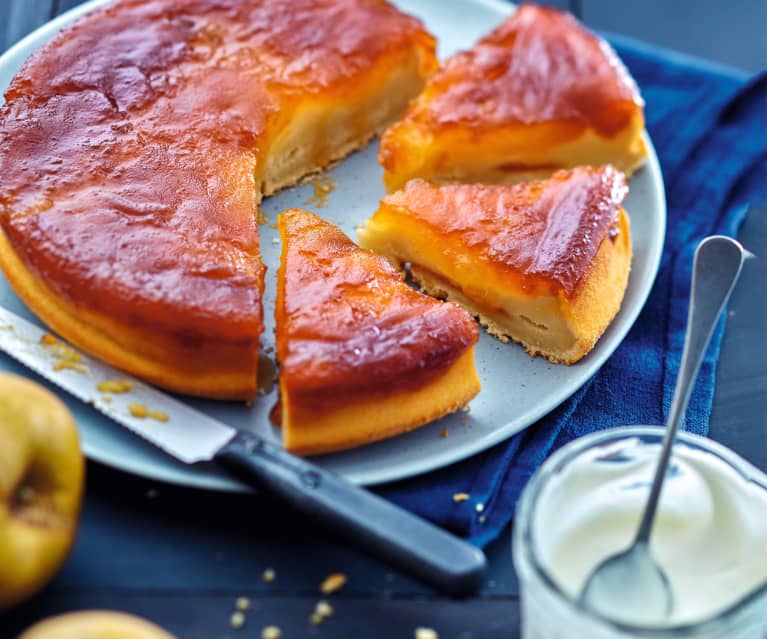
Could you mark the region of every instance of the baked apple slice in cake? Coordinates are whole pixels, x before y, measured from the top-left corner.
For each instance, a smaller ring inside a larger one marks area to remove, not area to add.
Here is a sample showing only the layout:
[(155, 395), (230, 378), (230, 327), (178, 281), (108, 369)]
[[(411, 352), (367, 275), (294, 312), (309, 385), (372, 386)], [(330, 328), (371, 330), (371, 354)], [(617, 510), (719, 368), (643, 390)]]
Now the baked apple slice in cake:
[(481, 388), (474, 364), (474, 349), (479, 331), (471, 316), (457, 305), (436, 300), (410, 288), (387, 259), (357, 246), (333, 225), (308, 212), (292, 208), (279, 216), (282, 251), (275, 311), (277, 354), (280, 365), (280, 417), (285, 448), (299, 454), (315, 454), (345, 449), (402, 433), (438, 418), (467, 404)]
[(554, 362), (574, 363), (589, 352), (620, 308), (627, 283), (632, 253), (628, 217), (621, 205), (627, 191), (625, 176), (612, 167), (583, 167), (558, 172), (548, 179), (511, 185), (435, 185), (418, 179), (383, 199), (380, 207), (359, 232), (360, 244), (403, 264), (410, 263), (412, 276), (427, 292), (456, 301), (472, 312), (491, 333), (505, 342), (508, 337), (524, 345), (531, 355), (540, 354)]
[(437, 182), (515, 183), (524, 179), (547, 177), (560, 168), (610, 163), (628, 175), (641, 164), (647, 153), (642, 136), (644, 127), (643, 102), (632, 78), (609, 44), (580, 25), (571, 15), (552, 8), (524, 5), (471, 49), (452, 56), (409, 107), (402, 119), (387, 130), (382, 139), (379, 160), (385, 170), (384, 181), (390, 191), (400, 188), (410, 179), (421, 178)]

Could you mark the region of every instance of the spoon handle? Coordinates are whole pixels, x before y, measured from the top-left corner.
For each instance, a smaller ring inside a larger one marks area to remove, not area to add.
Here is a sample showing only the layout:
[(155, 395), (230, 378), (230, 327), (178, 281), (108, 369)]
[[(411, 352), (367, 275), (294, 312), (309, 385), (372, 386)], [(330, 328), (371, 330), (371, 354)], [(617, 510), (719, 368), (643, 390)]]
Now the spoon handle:
[(710, 236), (701, 241), (695, 252), (685, 342), (675, 389), (670, 408), (662, 448), (644, 514), (634, 543), (648, 542), (664, 478), (679, 425), (683, 420), (700, 365), (720, 314), (739, 276), (744, 258), (749, 255), (735, 239), (723, 236)]

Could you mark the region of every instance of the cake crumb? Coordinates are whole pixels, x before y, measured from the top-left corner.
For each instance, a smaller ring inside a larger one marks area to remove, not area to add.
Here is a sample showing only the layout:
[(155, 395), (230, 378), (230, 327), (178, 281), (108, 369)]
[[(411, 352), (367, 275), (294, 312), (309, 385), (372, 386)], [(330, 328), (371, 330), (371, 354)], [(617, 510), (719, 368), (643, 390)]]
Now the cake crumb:
[(276, 237), (275, 237), (271, 239), (272, 244), (276, 245), (280, 243), (280, 238)]
[(128, 405), (128, 409), (131, 415), (131, 416), (142, 419), (149, 417), (149, 409), (145, 405), (138, 403), (131, 403)]
[(331, 605), (326, 601), (320, 600), (316, 605), (315, 609), (309, 618), (312, 625), (320, 625), (324, 620), (332, 615), (334, 611)]
[(83, 373), (88, 373), (87, 367), (81, 363), (82, 359), (80, 353), (66, 343), (62, 343), (53, 335), (49, 333), (44, 333), (38, 342), (47, 349), (56, 359), (53, 365), (53, 371), (70, 370)]
[(484, 523), (486, 519), (485, 515), (480, 515), (478, 518), (478, 522), (481, 524), (483, 524)]
[(270, 583), (274, 581), (276, 577), (276, 573), (274, 569), (268, 568), (263, 571), (261, 578), (264, 583)]
[(245, 623), (246, 619), (244, 613), (240, 611), (235, 611), (230, 618), (230, 624), (233, 629), (239, 629), (243, 627)]
[(465, 413), (469, 413), (471, 410), (471, 406), (468, 404), (463, 407), (462, 407), (461, 411)]
[(140, 419), (150, 418), (162, 422), (169, 422), (169, 416), (165, 413), (161, 411), (150, 410), (148, 407), (140, 403), (131, 403), (127, 405), (131, 416)]
[(251, 602), (249, 598), (243, 596), (236, 599), (235, 605), (236, 609), (240, 611), (245, 611), (251, 608)]
[(280, 628), (272, 625), (264, 627), (261, 634), (262, 639), (280, 639), (282, 635)]
[(450, 434), (448, 429), (446, 428), (444, 428), (441, 432), (441, 437), (444, 438), (448, 438)]
[(120, 394), (130, 392), (133, 388), (133, 382), (129, 380), (104, 380), (97, 385), (97, 390), (102, 393)]
[(313, 612), (310, 616), (310, 623), (313, 625), (319, 625), (324, 621), (324, 617), (315, 612)]
[(326, 577), (320, 586), (320, 591), (324, 594), (331, 594), (343, 587), (347, 580), (346, 575), (339, 573), (335, 573)]
[(414, 634), (415, 639), (439, 639), (439, 635), (434, 629), (425, 627), (417, 627)]
[(466, 501), (470, 499), (470, 495), (469, 494), (464, 492), (465, 493), (455, 493), (453, 496), (453, 501), (456, 503), (460, 503)]
[(56, 343), (49, 347), (53, 352), (57, 358), (53, 365), (53, 370), (57, 372), (64, 370), (70, 370), (81, 373), (87, 374), (89, 370), (82, 362), (82, 356), (75, 349), (64, 343)]
[(335, 190), (336, 186), (335, 182), (331, 176), (326, 174), (314, 176), (309, 182), (313, 187), (314, 191), (313, 196), (303, 202), (307, 205), (313, 205), (318, 208), (322, 208), (327, 204), (329, 195)]

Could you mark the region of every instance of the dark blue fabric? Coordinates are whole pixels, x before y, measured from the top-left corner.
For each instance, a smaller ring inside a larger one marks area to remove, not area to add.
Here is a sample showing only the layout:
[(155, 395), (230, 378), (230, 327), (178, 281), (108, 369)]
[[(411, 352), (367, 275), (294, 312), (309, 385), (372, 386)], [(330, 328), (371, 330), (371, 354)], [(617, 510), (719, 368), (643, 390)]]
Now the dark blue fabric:
[[(625, 340), (598, 373), (563, 405), (531, 427), (498, 446), (439, 472), (385, 487), (380, 492), (400, 505), (463, 535), (482, 547), (497, 537), (511, 519), (517, 499), (530, 476), (552, 451), (575, 438), (592, 431), (622, 424), (664, 424), (680, 361), (685, 329), (692, 256), (697, 242), (712, 233), (735, 234), (745, 211), (745, 204), (763, 188), (767, 169), (767, 73), (750, 79), (623, 40), (615, 46), (639, 85), (646, 103), (647, 126), (659, 156), (666, 186), (668, 210), (668, 229), (660, 269), (648, 302)], [(711, 409), (716, 365), (724, 324), (723, 319), (712, 340), (691, 399), (686, 424), (688, 430), (705, 435)], [(456, 504), (450, 497), (457, 492), (469, 493), (472, 499)], [(751, 247), (758, 254), (761, 247)]]

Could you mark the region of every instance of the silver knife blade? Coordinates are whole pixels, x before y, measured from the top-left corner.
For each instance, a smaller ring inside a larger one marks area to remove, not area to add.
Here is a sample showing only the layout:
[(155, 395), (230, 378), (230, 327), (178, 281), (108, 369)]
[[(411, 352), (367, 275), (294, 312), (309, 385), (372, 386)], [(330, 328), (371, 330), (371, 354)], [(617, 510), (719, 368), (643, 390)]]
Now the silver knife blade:
[[(204, 414), (127, 374), (86, 355), (59, 338), (51, 339), (52, 334), (0, 306), (0, 349), (55, 385), (94, 407), (98, 411), (185, 463), (192, 463), (211, 460), (214, 454), (234, 437), (236, 429)], [(116, 381), (129, 381), (130, 390), (123, 392), (111, 392), (103, 387), (99, 390), (100, 383)]]

